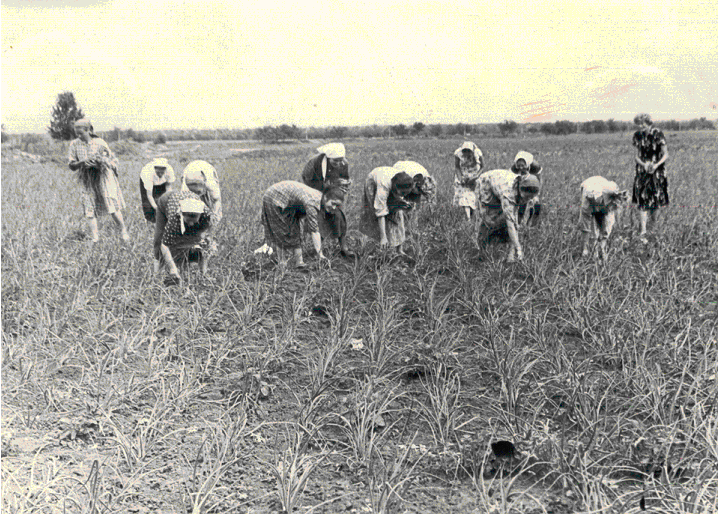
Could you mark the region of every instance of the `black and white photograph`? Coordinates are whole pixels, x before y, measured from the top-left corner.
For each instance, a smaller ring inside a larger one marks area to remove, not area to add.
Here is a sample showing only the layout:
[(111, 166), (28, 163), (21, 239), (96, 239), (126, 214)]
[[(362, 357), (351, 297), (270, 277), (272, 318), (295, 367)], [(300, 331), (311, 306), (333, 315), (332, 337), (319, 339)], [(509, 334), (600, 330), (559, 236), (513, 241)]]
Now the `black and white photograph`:
[(463, 0), (266, 0), (3, 0), (0, 9), (2, 126), (1, 191), (0, 512), (12, 514), (707, 514), (718, 513), (718, 16), (710, 0), (608, 0), (604, 2)]

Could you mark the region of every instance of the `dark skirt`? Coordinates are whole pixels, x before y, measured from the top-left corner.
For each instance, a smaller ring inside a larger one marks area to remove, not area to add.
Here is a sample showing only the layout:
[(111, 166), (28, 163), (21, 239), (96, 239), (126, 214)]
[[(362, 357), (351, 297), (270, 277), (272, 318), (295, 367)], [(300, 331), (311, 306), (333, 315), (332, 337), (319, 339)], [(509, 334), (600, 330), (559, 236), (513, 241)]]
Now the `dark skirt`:
[[(149, 222), (154, 223), (156, 214), (154, 209), (149, 202), (146, 190), (141, 179), (140, 182), (141, 203), (145, 219)], [(153, 186), (152, 197), (156, 200), (164, 194), (167, 190), (169, 184), (165, 183), (163, 184)]]
[(336, 238), (342, 238), (346, 235), (347, 229), (347, 221), (344, 213), (341, 209), (337, 209), (332, 213), (325, 212), (324, 215), (327, 225), (332, 236)]
[(295, 209), (285, 209), (275, 205), (271, 202), (265, 201), (262, 208), (261, 221), (264, 228), (265, 236), (265, 242), (287, 250), (298, 248), (302, 246), (301, 231), (301, 219), (303, 216)]
[(663, 165), (658, 168), (651, 174), (644, 172), (642, 168), (637, 164), (633, 187), (632, 202), (637, 205), (639, 210), (654, 210), (660, 207), (669, 205), (669, 200), (667, 179), (665, 175), (665, 170)]

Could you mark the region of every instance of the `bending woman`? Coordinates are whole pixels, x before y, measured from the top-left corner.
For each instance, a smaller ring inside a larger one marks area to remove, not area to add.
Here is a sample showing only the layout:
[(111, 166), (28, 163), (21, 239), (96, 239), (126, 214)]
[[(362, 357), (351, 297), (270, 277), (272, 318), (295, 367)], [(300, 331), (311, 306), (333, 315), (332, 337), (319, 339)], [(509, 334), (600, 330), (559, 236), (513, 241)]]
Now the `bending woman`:
[(364, 202), (360, 229), (364, 234), (378, 242), (381, 247), (390, 247), (395, 248), (399, 254), (404, 254), (402, 246), (406, 238), (404, 211), (411, 209), (412, 205), (403, 199), (414, 189), (414, 181), (408, 174), (393, 167), (377, 167), (366, 177), (364, 193)]
[(322, 237), (320, 233), (318, 218), (321, 213), (335, 213), (341, 206), (344, 200), (344, 192), (338, 188), (331, 188), (322, 193), (304, 184), (294, 181), (282, 181), (271, 186), (264, 192), (261, 219), (265, 234), (265, 242), (273, 248), (281, 262), (285, 262), (287, 258), (285, 254), (289, 252), (294, 259), (295, 265), (300, 268), (305, 266), (302, 250), (301, 221), (305, 220), (305, 228), (311, 235), (313, 246), (320, 260), (327, 259), (322, 252)]
[(529, 174), (517, 176), (510, 170), (497, 169), (482, 174), (480, 178), (479, 191), (479, 204), (481, 220), (479, 232), (479, 242), (483, 242), (492, 233), (503, 229), (507, 230), (510, 241), (511, 247), (507, 257), (507, 262), (513, 262), (517, 259), (522, 261), (524, 256), (518, 234), (518, 211), (520, 205), (524, 205), (540, 193), (540, 183), (534, 175)]
[(76, 171), (78, 179), (83, 187), (82, 202), (91, 233), (91, 239), (93, 243), (99, 241), (99, 233), (97, 217), (110, 214), (113, 218), (121, 232), (121, 238), (125, 243), (130, 239), (124, 223), (122, 212), (125, 204), (118, 180), (118, 161), (104, 140), (95, 135), (93, 127), (89, 119), (79, 119), (74, 124), (74, 128), (77, 138), (70, 143), (68, 154), (69, 167), (72, 171)]
[(392, 167), (406, 173), (413, 179), (413, 190), (403, 198), (412, 204), (412, 209), (406, 212), (407, 224), (411, 226), (412, 230), (418, 226), (418, 220), (419, 210), (422, 205), (433, 205), (435, 202), (437, 187), (434, 179), (423, 166), (416, 162), (412, 161), (398, 161)]
[(184, 191), (190, 191), (198, 195), (202, 200), (212, 211), (212, 224), (214, 228), (219, 224), (223, 216), (222, 211), (222, 203), (220, 187), (216, 170), (212, 165), (205, 161), (201, 160), (196, 160), (189, 163), (183, 171), (181, 189)]
[[(318, 191), (323, 192), (329, 189), (338, 187), (343, 191), (345, 196), (348, 194), (351, 183), (348, 164), (345, 157), (346, 152), (343, 143), (330, 143), (317, 148), (318, 154), (308, 161), (302, 173), (302, 181), (308, 186)], [(347, 229), (346, 217), (340, 206), (333, 212), (324, 212), (323, 215), (331, 233), (339, 242), (341, 254), (346, 257), (353, 257), (354, 253), (348, 249), (346, 237)]]
[(197, 195), (189, 191), (170, 191), (161, 197), (157, 202), (156, 220), (153, 252), (155, 260), (155, 272), (159, 272), (163, 263), (167, 266), (171, 275), (179, 278), (178, 265), (187, 265), (191, 262), (198, 262), (202, 274), (206, 273), (211, 252), (211, 243), (208, 234), (212, 221), (212, 212)]
[(145, 219), (149, 222), (154, 223), (156, 215), (157, 206), (156, 202), (162, 195), (171, 190), (171, 186), (175, 179), (174, 171), (165, 158), (157, 158), (152, 161), (143, 167), (140, 173), (140, 192), (142, 207)]

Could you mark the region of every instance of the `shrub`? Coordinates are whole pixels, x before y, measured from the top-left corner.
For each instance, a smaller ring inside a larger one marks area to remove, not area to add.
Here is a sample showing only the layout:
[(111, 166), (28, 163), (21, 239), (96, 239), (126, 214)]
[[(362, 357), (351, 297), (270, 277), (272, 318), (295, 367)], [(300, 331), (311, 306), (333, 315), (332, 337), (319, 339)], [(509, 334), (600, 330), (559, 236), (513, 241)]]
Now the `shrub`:
[(159, 132), (155, 137), (153, 141), (154, 144), (157, 145), (165, 144), (167, 143), (167, 139), (166, 135), (162, 132)]

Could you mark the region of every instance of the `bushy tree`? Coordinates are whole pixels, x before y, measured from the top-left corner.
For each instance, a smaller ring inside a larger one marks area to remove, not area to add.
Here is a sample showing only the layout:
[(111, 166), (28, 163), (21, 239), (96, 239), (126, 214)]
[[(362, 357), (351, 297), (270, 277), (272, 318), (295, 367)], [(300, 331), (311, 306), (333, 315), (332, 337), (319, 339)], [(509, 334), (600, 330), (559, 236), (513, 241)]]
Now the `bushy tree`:
[(437, 137), (441, 136), (443, 132), (443, 128), (441, 124), (434, 124), (429, 127), (429, 132), (432, 136)]
[(507, 119), (497, 125), (502, 136), (508, 136), (514, 134), (518, 131), (518, 123), (512, 120)]
[(6, 125), (2, 124), (1, 138), (1, 142), (3, 143), (9, 140), (9, 135), (6, 133), (5, 126)]
[(412, 126), (412, 130), (411, 130), (413, 135), (420, 135), (424, 130), (426, 126), (421, 122), (415, 122)]
[(84, 117), (82, 110), (78, 107), (73, 92), (66, 91), (59, 94), (51, 114), (51, 120), (48, 129), (50, 135), (53, 139), (62, 140), (70, 140), (75, 137), (74, 126), (75, 121)]
[(399, 124), (397, 125), (392, 125), (391, 128), (393, 135), (400, 137), (403, 137), (409, 134), (409, 129), (403, 124)]
[(345, 137), (347, 133), (347, 127), (341, 126), (333, 126), (335, 127), (331, 127), (328, 133), (329, 138), (334, 139), (341, 139)]

